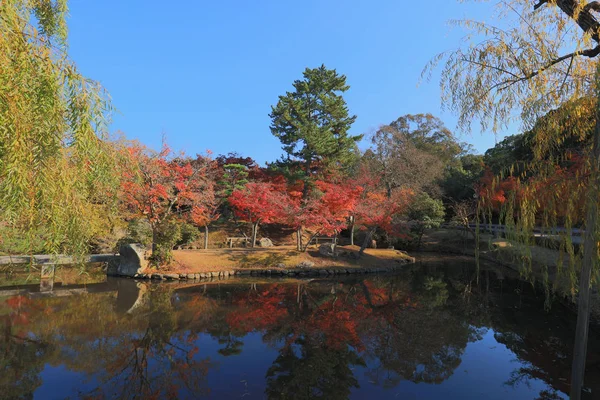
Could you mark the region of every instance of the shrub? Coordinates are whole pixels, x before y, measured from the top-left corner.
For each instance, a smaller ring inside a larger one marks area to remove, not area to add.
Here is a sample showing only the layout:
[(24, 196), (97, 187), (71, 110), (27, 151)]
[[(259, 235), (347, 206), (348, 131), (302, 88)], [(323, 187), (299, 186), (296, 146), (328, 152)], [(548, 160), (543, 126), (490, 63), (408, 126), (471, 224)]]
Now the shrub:
[(180, 232), (181, 236), (180, 240), (175, 244), (179, 245), (186, 245), (195, 242), (200, 236), (200, 232), (198, 228), (190, 223), (182, 222), (180, 225)]

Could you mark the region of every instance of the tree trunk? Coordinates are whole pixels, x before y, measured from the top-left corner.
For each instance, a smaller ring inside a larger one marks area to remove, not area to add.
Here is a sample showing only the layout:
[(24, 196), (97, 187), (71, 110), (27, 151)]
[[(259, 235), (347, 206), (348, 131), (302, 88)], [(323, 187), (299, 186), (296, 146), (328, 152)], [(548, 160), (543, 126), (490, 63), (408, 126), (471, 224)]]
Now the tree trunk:
[(350, 219), (350, 245), (353, 246), (354, 244), (354, 236), (355, 224), (355, 220), (354, 216), (351, 216)]
[(154, 226), (152, 226), (152, 239), (151, 252), (151, 256), (153, 259), (156, 255), (157, 249), (158, 231), (157, 233), (158, 227)]
[(311, 167), (312, 159), (310, 156), (305, 162), (305, 176), (303, 190), (303, 194), (302, 199), (305, 199), (304, 200), (308, 198), (309, 184), (311, 173)]
[(303, 246), (301, 250), (303, 252), (305, 252), (312, 241), (319, 233), (320, 232), (317, 232), (311, 236), (307, 242), (306, 245)]
[(299, 227), (296, 232), (297, 236), (297, 251), (301, 251), (302, 249), (302, 227)]
[(337, 251), (338, 235), (337, 230), (334, 235), (333, 243), (334, 255), (338, 254), (337, 253)]
[(593, 137), (592, 154), (590, 162), (590, 183), (587, 195), (587, 213), (585, 226), (584, 251), (581, 273), (579, 284), (577, 321), (573, 356), (570, 399), (575, 400), (580, 400), (584, 378), (589, 328), (591, 282), (591, 273), (597, 257), (597, 245), (596, 234), (598, 219), (598, 193), (600, 188), (600, 74), (600, 68), (596, 73), (598, 100), (596, 112), (596, 124)]
[(209, 230), (208, 225), (205, 225), (204, 228), (205, 232), (204, 241), (204, 248), (205, 250), (208, 249), (209, 241)]
[(362, 256), (364, 253), (364, 251), (368, 245), (368, 244), (371, 240), (373, 235), (373, 230), (369, 230), (363, 242), (359, 251), (359, 257), (363, 257)]
[(259, 222), (255, 222), (253, 225), (252, 232), (251, 246), (253, 249), (256, 245), (256, 241), (258, 228), (259, 226)]
[(418, 237), (417, 245), (417, 249), (420, 249), (421, 247), (422, 241), (422, 237), (424, 233), (423, 232), (419, 232)]

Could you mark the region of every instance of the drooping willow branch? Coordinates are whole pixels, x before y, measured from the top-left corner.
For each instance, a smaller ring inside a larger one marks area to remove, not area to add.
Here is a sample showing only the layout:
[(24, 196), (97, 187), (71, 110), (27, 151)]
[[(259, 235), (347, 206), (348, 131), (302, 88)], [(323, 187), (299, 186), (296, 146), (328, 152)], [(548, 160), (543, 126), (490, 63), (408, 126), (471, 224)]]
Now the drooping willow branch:
[[(530, 72), (518, 78), (515, 74), (505, 71), (516, 78), (513, 80), (508, 80), (500, 83), (490, 89), (495, 89), (501, 87), (497, 90), (503, 90), (517, 83), (529, 80), (529, 79), (533, 78), (549, 68), (566, 60), (571, 60), (570, 71), (573, 59), (577, 57), (582, 56), (590, 58), (594, 58), (600, 54), (600, 44), (595, 47), (590, 49), (575, 51), (552, 60), (547, 63), (536, 70)], [(469, 60), (465, 60), (465, 62), (472, 62)]]
[(574, 20), (585, 33), (590, 33), (593, 40), (600, 43), (600, 24), (591, 12), (592, 11), (600, 11), (600, 2), (596, 1), (593, 1), (582, 6), (581, 2), (577, 0), (539, 0), (534, 6), (534, 11), (547, 4), (555, 3), (562, 11)]

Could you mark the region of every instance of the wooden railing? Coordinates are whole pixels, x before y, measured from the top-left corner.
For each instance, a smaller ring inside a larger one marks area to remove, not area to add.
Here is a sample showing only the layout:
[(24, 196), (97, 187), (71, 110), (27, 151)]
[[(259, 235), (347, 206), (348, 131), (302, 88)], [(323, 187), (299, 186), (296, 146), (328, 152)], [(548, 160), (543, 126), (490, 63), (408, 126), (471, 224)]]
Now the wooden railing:
[(18, 255), (0, 256), (0, 265), (18, 265), (23, 264), (46, 265), (64, 265), (82, 263), (80, 262), (89, 263), (99, 263), (112, 261), (120, 256), (117, 254), (94, 254), (92, 255), (88, 255), (81, 257), (77, 257), (65, 255)]
[(56, 265), (67, 265), (83, 263), (99, 263), (117, 260), (120, 256), (117, 254), (95, 254), (79, 257), (64, 255), (20, 255), (0, 256), (0, 265), (25, 265), (32, 264), (37, 266), (41, 266), (40, 273), (40, 292), (48, 292), (53, 290), (54, 285), (55, 269)]

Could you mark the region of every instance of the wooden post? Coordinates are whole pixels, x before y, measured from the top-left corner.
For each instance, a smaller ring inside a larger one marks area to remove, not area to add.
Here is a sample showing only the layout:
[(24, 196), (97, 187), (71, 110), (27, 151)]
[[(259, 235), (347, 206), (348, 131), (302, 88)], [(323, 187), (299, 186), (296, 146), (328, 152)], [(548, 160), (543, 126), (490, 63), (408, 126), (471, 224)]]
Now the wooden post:
[(52, 291), (53, 289), (55, 273), (55, 264), (47, 264), (42, 266), (41, 270), (40, 283), (40, 292), (45, 292)]
[(356, 217), (352, 216), (350, 218), (351, 223), (350, 226), (350, 245), (353, 246), (354, 244), (354, 238), (355, 222), (355, 218)]
[(208, 225), (205, 225), (204, 228), (205, 232), (204, 243), (204, 248), (205, 250), (208, 249), (209, 241), (209, 230)]

